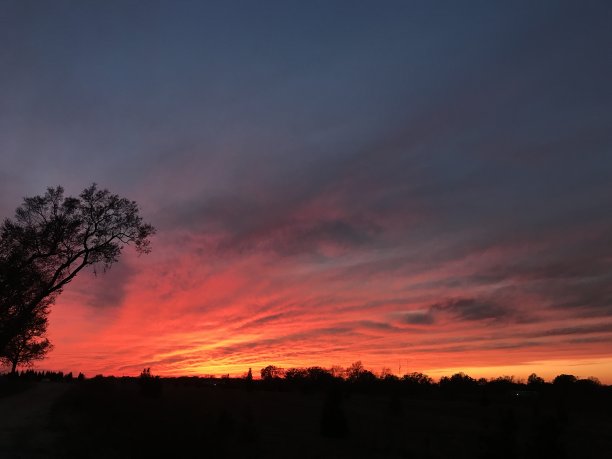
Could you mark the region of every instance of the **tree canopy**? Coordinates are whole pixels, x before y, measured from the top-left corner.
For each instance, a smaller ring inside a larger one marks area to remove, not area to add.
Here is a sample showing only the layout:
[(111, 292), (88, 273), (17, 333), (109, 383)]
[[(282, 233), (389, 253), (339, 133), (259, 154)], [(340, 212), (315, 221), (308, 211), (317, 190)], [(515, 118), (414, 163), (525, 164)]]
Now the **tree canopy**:
[(150, 249), (150, 237), (155, 231), (153, 226), (142, 221), (137, 203), (112, 193), (93, 184), (76, 197), (65, 197), (63, 187), (48, 188), (45, 195), (25, 198), (21, 206), (17, 208), (13, 219), (6, 218), (0, 228), (0, 356), (6, 360), (7, 354), (26, 338), (31, 345), (44, 342), (33, 338), (42, 338), (46, 329), (49, 308), (66, 285), (71, 282), (78, 273), (88, 266), (100, 267), (105, 270), (118, 260), (125, 246), (133, 245), (139, 253), (148, 253)]

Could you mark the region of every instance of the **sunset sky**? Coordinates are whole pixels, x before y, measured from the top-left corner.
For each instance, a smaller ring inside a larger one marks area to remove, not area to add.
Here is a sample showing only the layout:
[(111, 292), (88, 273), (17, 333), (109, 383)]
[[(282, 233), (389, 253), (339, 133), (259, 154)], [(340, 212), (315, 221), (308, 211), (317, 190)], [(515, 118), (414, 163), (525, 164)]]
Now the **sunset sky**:
[(612, 3), (606, 1), (545, 2), (313, 1), (194, 2), (186, 1), (0, 1), (0, 216), (9, 218), (24, 197), (43, 193), (48, 186), (62, 185), (73, 196), (93, 182), (138, 202), (144, 218), (158, 228), (151, 254), (139, 257), (129, 248), (107, 274), (82, 273), (62, 294), (50, 314), (49, 337), (56, 347), (38, 368), (99, 374), (136, 375), (146, 366), (159, 375), (240, 374), (271, 364), (283, 367), (348, 365), (358, 360), (376, 373), (386, 366), (398, 374), (419, 370), (435, 377), (463, 370), (473, 376), (527, 375), (534, 371), (547, 379), (564, 372), (612, 383)]

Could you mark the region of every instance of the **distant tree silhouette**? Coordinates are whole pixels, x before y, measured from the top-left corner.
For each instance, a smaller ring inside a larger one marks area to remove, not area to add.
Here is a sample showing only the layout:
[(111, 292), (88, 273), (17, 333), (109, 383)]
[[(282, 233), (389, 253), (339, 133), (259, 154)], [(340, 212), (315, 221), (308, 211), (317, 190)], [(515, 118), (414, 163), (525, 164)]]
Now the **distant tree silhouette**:
[(553, 384), (556, 386), (569, 386), (577, 382), (578, 380), (577, 376), (565, 374), (562, 374), (557, 376), (553, 379)]
[[(48, 188), (45, 195), (25, 198), (23, 204), (16, 210), (14, 219), (5, 219), (0, 228), (0, 356), (10, 359), (10, 351), (19, 343), (29, 343), (31, 348), (36, 347), (33, 338), (41, 338), (45, 331), (40, 321), (46, 325), (49, 308), (66, 285), (71, 282), (78, 273), (88, 266), (99, 267), (105, 270), (118, 260), (124, 246), (133, 244), (139, 253), (148, 253), (150, 245), (149, 237), (156, 231), (151, 225), (143, 222), (136, 203), (99, 189), (94, 184), (87, 188), (77, 197), (64, 197), (63, 187)], [(34, 358), (40, 358), (51, 347), (39, 344)]]
[(284, 377), (287, 382), (292, 383), (302, 383), (307, 380), (308, 375), (307, 370), (302, 368), (288, 368), (284, 373)]
[(143, 379), (148, 379), (152, 377), (150, 369), (150, 367), (146, 368), (144, 368), (140, 375), (140, 378)]
[(270, 381), (276, 379), (281, 378), (283, 374), (283, 369), (277, 367), (273, 365), (268, 365), (260, 371), (261, 376), (262, 380), (266, 381)]
[(295, 387), (297, 387), (306, 392), (329, 387), (343, 381), (339, 376), (334, 376), (331, 370), (316, 366), (313, 367), (305, 368), (291, 368), (284, 371), (284, 380)]
[(377, 381), (378, 379), (370, 370), (365, 369), (361, 361), (355, 361), (347, 370), (347, 381), (354, 383), (363, 388), (368, 387)]
[(441, 378), (440, 384), (446, 383), (458, 389), (463, 390), (474, 388), (478, 385), (478, 381), (463, 372), (459, 372), (452, 375), (448, 378)]
[(590, 384), (594, 386), (601, 387), (602, 385), (601, 381), (596, 377), (592, 376), (590, 376), (585, 380), (580, 380), (582, 381), (586, 381)]
[(533, 373), (529, 375), (527, 382), (529, 386), (533, 387), (537, 387), (541, 386), (545, 383), (544, 379), (540, 377), (537, 374)]
[(333, 365), (335, 366), (332, 366), (329, 372), (335, 378), (342, 378), (346, 375), (346, 370), (342, 367), (338, 365)]
[[(491, 379), (488, 383), (489, 386), (498, 391), (507, 391), (511, 390), (517, 384), (512, 376), (501, 376), (496, 378)], [(482, 382), (479, 379), (478, 383), (481, 387), (487, 384), (486, 380)]]
[(414, 372), (403, 375), (400, 380), (401, 386), (406, 392), (413, 394), (418, 394), (423, 395), (432, 391), (432, 387), (434, 386), (434, 382), (432, 378), (422, 373), (418, 372)]
[(478, 382), (473, 378), (461, 372), (448, 377), (441, 377), (439, 384), (440, 389), (450, 396), (453, 397), (460, 395), (465, 395), (474, 393), (479, 386)]
[(402, 381), (406, 382), (410, 384), (419, 385), (429, 385), (433, 384), (432, 378), (422, 373), (417, 372), (414, 372), (406, 374), (402, 377)]
[(139, 382), (141, 393), (146, 396), (153, 397), (160, 396), (162, 389), (161, 381), (159, 376), (153, 376), (151, 373), (150, 368), (145, 368), (141, 373), (139, 378)]
[(397, 379), (397, 377), (392, 373), (391, 369), (387, 367), (383, 367), (380, 374), (380, 379), (385, 380), (390, 380)]
[(316, 367), (310, 367), (306, 369), (306, 376), (308, 380), (315, 384), (319, 384), (331, 382), (334, 379), (330, 372), (324, 368), (315, 366)]
[(350, 380), (357, 380), (363, 373), (367, 371), (364, 367), (361, 361), (357, 361), (353, 363), (352, 363), (350, 367), (346, 369), (347, 379)]
[(249, 368), (247, 373), (245, 376), (245, 384), (248, 391), (251, 391), (253, 388), (253, 377), (252, 370), (253, 369)]

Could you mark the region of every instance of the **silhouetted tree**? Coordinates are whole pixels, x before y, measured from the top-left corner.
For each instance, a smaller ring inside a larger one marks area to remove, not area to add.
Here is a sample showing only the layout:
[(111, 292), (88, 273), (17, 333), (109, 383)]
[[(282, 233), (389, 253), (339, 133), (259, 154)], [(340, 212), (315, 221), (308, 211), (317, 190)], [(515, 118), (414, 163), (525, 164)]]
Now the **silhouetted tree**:
[(365, 369), (361, 361), (357, 361), (352, 364), (347, 370), (347, 379), (350, 383), (354, 383), (358, 388), (365, 389), (370, 387), (378, 381), (378, 378), (370, 371)]
[(581, 379), (580, 381), (596, 387), (601, 387), (602, 385), (601, 381), (596, 377), (592, 376), (590, 376), (586, 379)]
[(117, 261), (124, 247), (133, 243), (139, 253), (148, 253), (150, 245), (149, 237), (156, 231), (151, 225), (143, 222), (136, 203), (112, 194), (107, 190), (101, 190), (94, 184), (87, 188), (77, 197), (64, 197), (63, 187), (49, 188), (44, 195), (26, 198), (21, 206), (17, 208), (13, 219), (5, 219), (0, 228), (0, 356), (6, 357), (10, 346), (17, 340), (22, 342), (30, 333), (34, 317), (46, 322), (49, 308), (65, 286), (81, 271), (88, 266), (101, 267), (105, 270)]
[(21, 365), (30, 365), (36, 360), (43, 359), (45, 356), (53, 347), (47, 338), (44, 338), (47, 326), (46, 316), (37, 309), (32, 316), (24, 328), (23, 332), (13, 337), (6, 345), (0, 358), (0, 362), (11, 367), (11, 373), (15, 374), (17, 367)]
[(466, 395), (474, 392), (479, 386), (476, 380), (462, 372), (451, 375), (451, 377), (441, 377), (439, 384), (441, 390), (448, 395), (452, 397), (459, 395)]
[(260, 370), (261, 377), (264, 381), (268, 381), (276, 379), (281, 378), (283, 374), (283, 369), (277, 367), (273, 365), (269, 365)]
[(252, 370), (253, 369), (249, 368), (247, 373), (245, 376), (245, 384), (248, 391), (251, 391), (253, 388), (253, 377)]
[(488, 385), (492, 389), (496, 391), (507, 391), (512, 390), (516, 383), (513, 376), (502, 376), (491, 379), (487, 384), (486, 381), (482, 384), (479, 380), (479, 385), (482, 386)]
[(533, 373), (529, 375), (527, 382), (529, 386), (534, 388), (542, 386), (545, 382), (543, 378), (539, 377), (537, 374)]
[(352, 380), (356, 380), (366, 371), (361, 361), (357, 361), (353, 363), (352, 363), (350, 367), (346, 369), (347, 379)]
[(285, 371), (284, 376), (285, 380), (289, 382), (296, 382), (305, 380), (307, 377), (307, 372), (305, 369), (301, 368), (290, 368)]
[(578, 378), (577, 377), (573, 375), (562, 374), (557, 376), (553, 379), (553, 384), (556, 386), (569, 386), (577, 382)]
[(316, 366), (314, 367), (310, 367), (306, 369), (306, 374), (309, 381), (316, 384), (321, 384), (331, 382), (333, 379), (333, 377), (329, 371), (321, 367)]
[(148, 368), (144, 368), (140, 375), (140, 378), (146, 380), (152, 378), (151, 372), (150, 371), (150, 367), (146, 367)]
[(422, 373), (417, 372), (414, 372), (406, 374), (402, 377), (402, 381), (410, 384), (419, 385), (430, 385), (434, 382), (432, 378)]
[(398, 378), (392, 373), (391, 369), (387, 367), (383, 367), (380, 374), (380, 379), (383, 380), (390, 381), (397, 380), (400, 378)]
[(140, 387), (141, 393), (146, 396), (152, 397), (159, 396), (162, 390), (161, 380), (160, 380), (159, 376), (153, 376), (151, 373), (150, 368), (144, 368), (140, 375), (138, 380)]
[(342, 378), (345, 376), (346, 370), (342, 367), (338, 365), (333, 365), (330, 370), (330, 374), (335, 378)]
[(419, 394), (423, 395), (432, 391), (432, 387), (434, 387), (434, 382), (432, 378), (422, 373), (418, 372), (414, 372), (403, 375), (401, 379), (401, 386), (406, 392), (413, 394)]

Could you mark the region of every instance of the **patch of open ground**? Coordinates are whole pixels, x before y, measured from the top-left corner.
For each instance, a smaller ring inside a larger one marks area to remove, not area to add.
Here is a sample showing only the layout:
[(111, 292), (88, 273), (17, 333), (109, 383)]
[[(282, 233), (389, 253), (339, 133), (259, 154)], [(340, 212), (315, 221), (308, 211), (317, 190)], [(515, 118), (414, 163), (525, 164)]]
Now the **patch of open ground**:
[(39, 382), (37, 383), (29, 383), (27, 388), (20, 392), (0, 398), (0, 457), (9, 459), (16, 458), (24, 459), (49, 457), (53, 447), (55, 435), (50, 428), (50, 416), (52, 408), (57, 401), (67, 390), (68, 384), (49, 382)]

